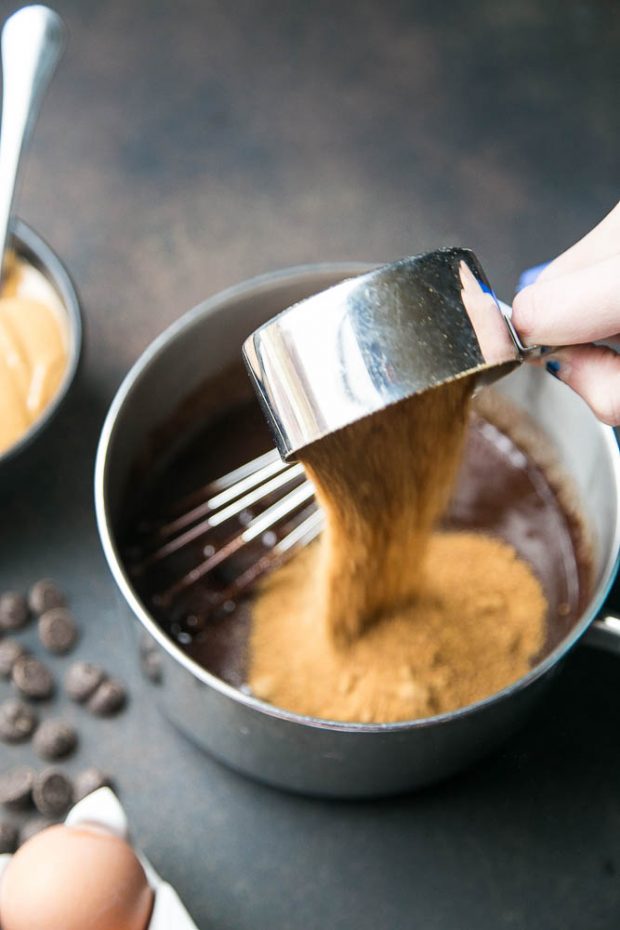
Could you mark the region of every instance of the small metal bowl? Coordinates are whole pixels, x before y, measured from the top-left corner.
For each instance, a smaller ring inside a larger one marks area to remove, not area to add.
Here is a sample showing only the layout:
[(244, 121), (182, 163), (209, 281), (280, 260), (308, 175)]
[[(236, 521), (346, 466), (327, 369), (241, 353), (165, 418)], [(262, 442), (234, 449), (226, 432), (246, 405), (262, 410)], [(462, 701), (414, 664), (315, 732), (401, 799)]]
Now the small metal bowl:
[(63, 379), (56, 394), (40, 416), (20, 438), (20, 439), (0, 454), (0, 473), (9, 462), (17, 458), (43, 433), (62, 405), (75, 378), (81, 356), (83, 332), (80, 302), (74, 285), (68, 273), (60, 260), (47, 243), (24, 222), (17, 220), (13, 224), (12, 246), (18, 258), (26, 262), (42, 274), (56, 292), (65, 311), (68, 340), (68, 351), (67, 364)]

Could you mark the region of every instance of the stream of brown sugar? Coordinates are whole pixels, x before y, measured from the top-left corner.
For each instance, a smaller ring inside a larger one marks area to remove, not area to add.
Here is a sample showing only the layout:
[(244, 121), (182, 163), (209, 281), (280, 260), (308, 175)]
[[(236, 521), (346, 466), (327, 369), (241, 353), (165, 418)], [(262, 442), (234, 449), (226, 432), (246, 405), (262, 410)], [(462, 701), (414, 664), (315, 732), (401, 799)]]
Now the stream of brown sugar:
[(401, 402), (322, 439), (303, 451), (302, 461), (315, 486), (326, 523), (321, 539), (266, 581), (254, 604), (250, 656), (250, 686), (259, 697), (298, 712), (331, 719), (383, 722), (424, 716), (452, 709), (490, 694), (526, 672), (543, 639), (546, 604), (538, 579), (507, 543), (474, 533), (437, 533), (433, 532), (448, 503), (462, 451), (473, 384), (471, 379), (460, 379)]

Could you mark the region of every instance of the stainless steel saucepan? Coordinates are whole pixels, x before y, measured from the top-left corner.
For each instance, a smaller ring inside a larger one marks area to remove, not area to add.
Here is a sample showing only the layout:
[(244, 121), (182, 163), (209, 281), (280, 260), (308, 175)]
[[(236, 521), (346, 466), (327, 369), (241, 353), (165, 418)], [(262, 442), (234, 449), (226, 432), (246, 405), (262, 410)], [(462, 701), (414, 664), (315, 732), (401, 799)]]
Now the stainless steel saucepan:
[(188, 658), (160, 628), (136, 595), (120, 555), (119, 541), (124, 495), (132, 468), (155, 430), (168, 420), (183, 401), (207, 379), (239, 360), (242, 343), (252, 332), (282, 310), (345, 279), (370, 270), (368, 265), (336, 264), (291, 269), (256, 278), (213, 297), (177, 321), (150, 346), (132, 368), (114, 399), (103, 429), (96, 464), (96, 505), (98, 525), (106, 557), (121, 594), (127, 618), (137, 633), (137, 644), (146, 679), (166, 715), (192, 740), (235, 769), (272, 785), (315, 795), (356, 798), (399, 793), (445, 778), (489, 752), (518, 727), (541, 699), (562, 659), (588, 630), (588, 641), (620, 651), (620, 621), (600, 615), (616, 570), (620, 540), (620, 459), (613, 431), (599, 423), (581, 400), (563, 385), (531, 366), (523, 365), (495, 386), (535, 418), (555, 446), (563, 467), (573, 478), (594, 542), (595, 571), (592, 597), (585, 611), (562, 642), (523, 678), (491, 697), (463, 709), (427, 719), (379, 725), (327, 722), (282, 711), (222, 682)]

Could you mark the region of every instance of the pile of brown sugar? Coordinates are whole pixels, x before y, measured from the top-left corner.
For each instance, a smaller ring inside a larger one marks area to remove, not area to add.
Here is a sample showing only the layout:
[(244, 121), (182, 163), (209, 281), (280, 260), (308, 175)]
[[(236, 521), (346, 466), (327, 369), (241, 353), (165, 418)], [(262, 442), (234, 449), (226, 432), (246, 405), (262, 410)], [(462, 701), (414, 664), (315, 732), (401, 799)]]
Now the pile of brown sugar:
[(435, 533), (434, 528), (447, 504), (461, 455), (473, 383), (465, 378), (404, 401), (317, 442), (304, 451), (303, 462), (315, 486), (327, 525), (319, 541), (295, 556), (264, 583), (253, 606), (249, 684), (256, 695), (282, 708), (325, 719), (366, 722), (387, 722), (427, 716), (458, 708), (490, 695), (524, 674), (543, 645), (546, 602), (539, 580), (508, 544), (475, 533)]

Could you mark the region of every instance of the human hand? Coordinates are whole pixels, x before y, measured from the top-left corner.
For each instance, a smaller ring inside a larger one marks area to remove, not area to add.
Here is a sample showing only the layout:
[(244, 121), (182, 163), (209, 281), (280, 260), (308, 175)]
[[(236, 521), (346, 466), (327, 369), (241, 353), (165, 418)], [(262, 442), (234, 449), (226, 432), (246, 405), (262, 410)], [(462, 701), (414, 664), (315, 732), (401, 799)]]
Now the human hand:
[(620, 425), (620, 356), (609, 347), (593, 345), (597, 340), (620, 340), (620, 202), (604, 220), (582, 239), (547, 266), (534, 283), (518, 293), (514, 300), (512, 321), (524, 344), (562, 346), (542, 358), (547, 370), (575, 390), (589, 405), (599, 419), (610, 425)]

